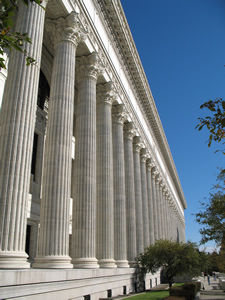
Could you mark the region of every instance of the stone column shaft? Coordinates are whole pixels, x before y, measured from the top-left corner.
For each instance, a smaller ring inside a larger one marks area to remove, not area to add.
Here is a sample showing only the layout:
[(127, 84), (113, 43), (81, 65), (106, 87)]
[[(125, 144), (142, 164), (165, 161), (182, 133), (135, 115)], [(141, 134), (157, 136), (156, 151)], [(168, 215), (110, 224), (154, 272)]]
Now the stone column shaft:
[(157, 202), (156, 185), (156, 175), (158, 174), (154, 169), (152, 172), (152, 190), (153, 204), (154, 220), (154, 233), (155, 241), (159, 239), (158, 221), (158, 217)]
[(114, 178), (113, 182), (114, 190), (114, 254), (117, 266), (118, 267), (128, 267), (127, 255), (126, 236), (126, 209), (125, 204), (126, 200), (125, 195), (125, 179), (124, 156), (124, 148), (123, 129), (123, 125), (125, 118), (122, 105), (117, 107), (113, 107), (113, 122), (112, 126), (113, 140), (113, 166)]
[(159, 189), (160, 195), (160, 199), (161, 205), (160, 205), (161, 221), (161, 235), (162, 239), (165, 239), (165, 210), (164, 203), (163, 188), (163, 183), (160, 183)]
[(147, 161), (146, 149), (142, 149), (141, 152), (141, 180), (142, 196), (142, 200), (143, 218), (143, 230), (144, 244), (144, 248), (145, 248), (150, 245), (149, 236), (149, 210), (148, 206), (147, 189), (146, 169), (146, 159)]
[(135, 197), (136, 217), (136, 231), (137, 251), (137, 255), (138, 255), (144, 251), (144, 246), (143, 225), (143, 219), (142, 198), (141, 180), (140, 163), (140, 151), (141, 147), (140, 142), (140, 138), (135, 136), (134, 141), (134, 153), (133, 151), (134, 157), (134, 173), (135, 193)]
[(133, 148), (133, 138), (135, 133), (131, 122), (125, 125), (124, 138), (124, 146), (125, 168), (125, 177), (126, 199), (126, 214), (127, 236), (127, 256), (130, 266), (134, 266), (134, 260), (137, 255), (136, 234), (136, 224), (135, 201), (134, 177), (134, 171)]
[(162, 239), (162, 222), (161, 217), (162, 219), (161, 212), (161, 204), (160, 189), (159, 185), (160, 181), (159, 182), (159, 177), (157, 177), (156, 180), (156, 205), (158, 220), (158, 225), (157, 223), (158, 229), (158, 238), (161, 239)]
[(99, 85), (97, 88), (97, 243), (96, 250), (98, 262), (101, 267), (116, 267), (114, 256), (114, 226), (113, 219), (114, 215), (113, 198), (113, 161), (112, 138), (112, 122), (111, 113), (113, 96), (111, 90), (111, 82), (103, 85)]
[(147, 163), (147, 191), (148, 199), (149, 217), (149, 237), (150, 243), (151, 245), (155, 243), (154, 225), (154, 214), (153, 199), (152, 182), (151, 169), (152, 169), (154, 165), (148, 160)]
[[(27, 222), (27, 205), (29, 189), (33, 143), (34, 129), (36, 117), (36, 107), (40, 67), (44, 22), (45, 10), (33, 3), (26, 6), (21, 2), (19, 8), (18, 16), (15, 31), (23, 33), (27, 32), (29, 37), (31, 38), (32, 44), (26, 44), (25, 47), (28, 55), (33, 57), (36, 61), (35, 66), (26, 66), (26, 58), (23, 53), (13, 50), (10, 55), (9, 63), (8, 76), (5, 87), (1, 111), (0, 124), (1, 129), (0, 136), (0, 157), (1, 161), (0, 174), (0, 268), (28, 268), (27, 255), (25, 251), (26, 228)], [(43, 1), (41, 5), (45, 6), (47, 2)]]
[[(71, 156), (72, 150), (73, 118), (74, 93), (75, 73), (75, 69), (76, 39), (69, 38), (62, 25), (62, 29), (65, 35), (63, 39), (56, 36), (55, 47), (49, 106), (49, 110), (45, 148), (44, 161), (41, 208), (40, 219), (40, 228), (38, 250), (38, 256), (36, 257), (34, 267), (39, 268), (72, 268), (71, 260), (69, 256), (69, 206), (71, 186), (71, 180), (72, 160)], [(74, 18), (70, 15), (68, 18)]]
[(87, 57), (80, 58), (79, 65), (77, 72), (78, 76), (78, 93), (76, 117), (76, 132), (75, 136), (76, 140), (73, 185), (74, 185), (73, 196), (73, 214), (72, 237), (72, 261), (75, 268), (99, 268), (96, 257), (96, 86), (98, 71), (97, 56), (93, 53)]

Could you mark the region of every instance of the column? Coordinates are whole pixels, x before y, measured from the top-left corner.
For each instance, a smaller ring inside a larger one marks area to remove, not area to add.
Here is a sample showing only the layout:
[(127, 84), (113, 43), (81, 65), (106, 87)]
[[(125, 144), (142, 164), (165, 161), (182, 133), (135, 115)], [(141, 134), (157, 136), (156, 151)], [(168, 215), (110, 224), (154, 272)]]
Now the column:
[(164, 184), (162, 180), (159, 185), (160, 197), (160, 206), (161, 222), (161, 231), (162, 239), (165, 239), (165, 210), (164, 203), (163, 190)]
[(97, 237), (96, 252), (99, 265), (103, 268), (109, 267), (111, 268), (116, 266), (114, 258), (114, 241), (113, 204), (113, 167), (112, 134), (112, 122), (111, 113), (113, 97), (112, 84), (113, 83), (109, 82), (105, 84), (101, 84), (97, 86)]
[(69, 206), (71, 185), (72, 151), (73, 111), (75, 75), (75, 57), (78, 40), (76, 24), (76, 15), (73, 13), (66, 18), (59, 21), (47, 21), (46, 28), (50, 30), (53, 38), (54, 48), (54, 58), (52, 76), (46, 139), (45, 146), (43, 175), (42, 186), (42, 194), (40, 218), (40, 228), (38, 248), (38, 254), (35, 260), (33, 267), (38, 268), (72, 268), (71, 259), (69, 256)]
[(96, 257), (96, 84), (99, 71), (97, 54), (93, 53), (88, 56), (80, 57), (78, 62), (79, 64), (76, 74), (78, 75), (78, 92), (75, 136), (76, 140), (73, 184), (73, 210), (72, 233), (72, 261), (75, 268), (99, 268)]
[(156, 177), (158, 174), (159, 173), (155, 170), (155, 166), (152, 170), (152, 189), (153, 205), (154, 221), (154, 235), (155, 241), (159, 239), (158, 220), (158, 216), (157, 203), (156, 186)]
[(166, 188), (165, 189), (164, 193), (165, 201), (165, 205), (166, 221), (166, 239), (169, 239), (169, 211), (168, 196), (168, 192)]
[[(26, 66), (26, 58), (23, 53), (13, 50), (10, 55), (9, 63), (8, 76), (5, 87), (1, 111), (0, 124), (0, 156), (1, 160), (0, 177), (0, 268), (29, 268), (25, 251), (25, 246), (27, 219), (27, 205), (29, 189), (33, 143), (34, 129), (36, 117), (36, 107), (41, 56), (45, 10), (36, 4), (29, 2), (28, 8), (21, 2), (19, 8), (17, 21), (15, 31), (20, 32), (27, 32), (33, 44), (26, 44), (25, 47), (28, 55), (33, 57), (36, 61), (35, 66)], [(46, 6), (46, 1), (43, 1), (41, 5)]]
[(154, 213), (153, 200), (152, 181), (151, 171), (154, 166), (154, 165), (149, 158), (147, 161), (147, 194), (148, 198), (149, 218), (149, 241), (151, 245), (155, 243), (154, 224)]
[(161, 239), (162, 239), (162, 229), (161, 212), (160, 205), (161, 207), (160, 194), (160, 185), (159, 187), (161, 179), (159, 175), (156, 178), (156, 205), (158, 220), (158, 225), (157, 223), (158, 229), (158, 238)]
[(167, 200), (167, 190), (166, 186), (164, 186), (163, 191), (164, 206), (165, 216), (165, 229), (164, 227), (165, 233), (165, 239), (168, 239), (168, 208), (167, 203), (168, 205)]
[(145, 148), (141, 149), (141, 180), (142, 196), (142, 200), (143, 218), (143, 230), (144, 244), (144, 248), (145, 248), (150, 245), (149, 238), (149, 210), (148, 206), (147, 189), (146, 170), (146, 161), (148, 157), (147, 152)]
[(173, 238), (172, 229), (172, 221), (173, 223), (172, 214), (172, 209), (173, 211), (172, 206), (172, 201), (170, 195), (169, 197), (169, 230), (170, 228), (169, 235), (169, 239), (172, 239)]
[(143, 224), (143, 220), (142, 199), (142, 193), (141, 182), (140, 161), (140, 151), (142, 146), (141, 144), (141, 140), (139, 136), (135, 137), (133, 142), (134, 168), (134, 177), (135, 195), (136, 225), (136, 233), (137, 251), (137, 255), (138, 255), (144, 251), (144, 245)]
[(135, 257), (137, 256), (136, 233), (136, 224), (135, 201), (134, 177), (134, 171), (133, 148), (133, 138), (136, 132), (132, 122), (131, 122), (124, 125), (124, 148), (125, 170), (125, 183), (126, 205), (126, 222), (127, 228), (126, 232), (127, 238), (127, 256), (129, 263), (130, 267), (134, 266), (135, 262)]
[(126, 237), (126, 208), (125, 204), (126, 200), (125, 195), (125, 179), (124, 156), (124, 147), (123, 130), (123, 126), (126, 116), (122, 104), (117, 106), (113, 106), (113, 123), (112, 127), (113, 141), (113, 169), (114, 175), (113, 174), (114, 199), (114, 256), (116, 261), (117, 267), (129, 267), (127, 259), (126, 248), (127, 250)]

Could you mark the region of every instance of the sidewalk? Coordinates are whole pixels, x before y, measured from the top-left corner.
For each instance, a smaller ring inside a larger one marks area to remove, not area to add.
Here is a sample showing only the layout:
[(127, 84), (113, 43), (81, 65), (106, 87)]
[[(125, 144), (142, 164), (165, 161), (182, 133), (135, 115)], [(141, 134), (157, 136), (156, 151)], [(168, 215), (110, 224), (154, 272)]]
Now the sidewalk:
[(214, 280), (213, 277), (210, 277), (210, 284), (209, 286), (207, 278), (206, 276), (204, 280), (204, 277), (202, 281), (203, 282), (205, 289), (206, 290), (201, 290), (200, 295), (200, 299), (203, 300), (225, 300), (225, 293), (224, 291), (220, 289), (219, 285), (219, 281), (218, 279)]

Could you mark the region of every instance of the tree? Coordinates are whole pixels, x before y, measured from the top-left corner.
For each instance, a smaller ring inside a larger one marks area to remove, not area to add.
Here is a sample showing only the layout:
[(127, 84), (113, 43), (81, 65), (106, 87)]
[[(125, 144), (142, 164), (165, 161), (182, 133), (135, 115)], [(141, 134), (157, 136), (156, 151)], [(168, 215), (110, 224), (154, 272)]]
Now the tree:
[(196, 220), (200, 225), (204, 226), (200, 229), (201, 239), (200, 243), (203, 244), (213, 240), (218, 244), (220, 244), (222, 240), (222, 239), (225, 235), (225, 209), (224, 211), (225, 203), (225, 194), (220, 191), (219, 191), (214, 194), (210, 192), (209, 202), (200, 202), (202, 208), (203, 209), (199, 212), (195, 214), (196, 218)]
[[(214, 115), (210, 116), (206, 116), (205, 118), (199, 118), (197, 119), (201, 122), (196, 126), (200, 132), (205, 126), (209, 131), (210, 133), (208, 141), (208, 147), (210, 147), (213, 140), (214, 141), (220, 143), (221, 141), (224, 146), (225, 140), (224, 142), (225, 136), (225, 101), (221, 99), (223, 98), (218, 98), (214, 100), (210, 100), (206, 102), (200, 106), (200, 109), (207, 108)], [(215, 152), (221, 151), (224, 155), (225, 154), (225, 150), (223, 149), (221, 150), (216, 150)], [(221, 174), (225, 173), (225, 169), (221, 169)]]
[(217, 260), (218, 267), (219, 271), (224, 273), (225, 271), (225, 238), (223, 238), (221, 244), (221, 246)]
[(199, 231), (202, 237), (200, 243), (203, 244), (213, 240), (219, 245), (220, 245), (222, 241), (225, 237), (225, 209), (224, 211), (225, 203), (225, 196), (224, 192), (225, 188), (225, 173), (221, 171), (217, 178), (217, 184), (212, 188), (216, 191), (214, 193), (210, 193), (209, 200), (206, 202), (200, 202), (201, 209), (198, 213), (194, 214), (196, 218), (196, 222), (203, 226)]
[[(18, 51), (23, 52), (26, 57), (27, 65), (33, 64), (35, 61), (33, 58), (27, 55), (26, 49), (24, 49), (24, 43), (32, 43), (27, 33), (14, 32), (13, 27), (14, 27), (13, 18), (14, 14), (19, 8), (16, 0), (0, 0), (0, 51), (1, 57), (8, 48), (11, 52), (12, 47)], [(42, 0), (20, 0), (27, 6), (29, 2), (33, 3), (34, 2), (41, 6)], [(4, 56), (0, 58), (0, 68), (6, 68)]]
[(139, 265), (144, 269), (145, 273), (150, 272), (154, 273), (161, 268), (163, 268), (167, 278), (170, 288), (172, 285), (173, 279), (175, 275), (189, 274), (193, 276), (201, 275), (200, 274), (206, 262), (206, 257), (203, 252), (200, 256), (200, 254), (196, 244), (189, 241), (186, 243), (180, 243), (168, 240), (158, 240), (154, 245), (150, 245), (138, 258)]

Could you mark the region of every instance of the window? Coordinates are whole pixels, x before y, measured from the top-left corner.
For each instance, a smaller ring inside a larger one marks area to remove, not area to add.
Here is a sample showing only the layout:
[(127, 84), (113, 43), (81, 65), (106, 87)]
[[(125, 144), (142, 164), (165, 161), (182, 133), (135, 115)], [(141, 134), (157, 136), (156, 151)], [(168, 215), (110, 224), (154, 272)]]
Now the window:
[(33, 149), (32, 157), (31, 170), (31, 174), (33, 174), (34, 178), (34, 182), (35, 180), (35, 176), (36, 164), (37, 154), (38, 138), (38, 134), (34, 133)]
[(39, 84), (38, 93), (37, 105), (43, 110), (45, 105), (45, 101), (48, 101), (50, 92), (50, 88), (49, 86), (46, 78), (42, 71), (40, 70)]

